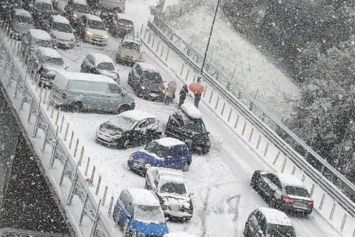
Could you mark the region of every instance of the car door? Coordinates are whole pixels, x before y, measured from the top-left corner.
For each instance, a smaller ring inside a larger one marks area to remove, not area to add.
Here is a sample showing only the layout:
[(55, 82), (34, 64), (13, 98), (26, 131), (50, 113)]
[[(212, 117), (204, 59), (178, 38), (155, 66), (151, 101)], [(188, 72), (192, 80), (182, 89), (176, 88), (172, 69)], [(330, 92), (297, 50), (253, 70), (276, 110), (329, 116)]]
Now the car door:
[(130, 220), (131, 218), (132, 200), (131, 201), (130, 195), (127, 190), (123, 190), (120, 195), (119, 200), (119, 220), (121, 227), (125, 227)]
[(258, 236), (256, 235), (258, 231), (258, 222), (255, 215), (257, 214), (255, 213), (254, 213), (250, 215), (248, 219), (248, 224), (251, 236)]
[(117, 112), (120, 107), (124, 102), (124, 97), (122, 89), (121, 89), (116, 82), (115, 84), (113, 80), (112, 83), (108, 83), (107, 86), (107, 93), (103, 101), (103, 108), (107, 111)]
[(139, 84), (140, 80), (140, 75), (141, 77), (142, 71), (141, 66), (138, 64), (136, 64), (135, 67), (132, 68), (133, 73), (132, 78), (132, 85), (134, 89), (134, 90), (138, 89)]
[(167, 154), (164, 160), (164, 167), (175, 169), (180, 169), (181, 165), (180, 164), (180, 159), (178, 158), (177, 151), (177, 147), (179, 146), (177, 146), (168, 147), (168, 149)]
[(264, 195), (267, 195), (268, 193), (268, 191), (269, 187), (268, 189), (269, 182), (272, 182), (269, 179), (269, 178), (268, 174), (271, 174), (269, 173), (260, 173), (260, 179), (258, 181), (259, 183), (258, 184), (261, 191)]
[(276, 175), (272, 173), (267, 173), (266, 176), (268, 181), (265, 186), (264, 189), (265, 195), (268, 197), (272, 197), (275, 192), (275, 191), (279, 189), (277, 185), (278, 181), (278, 179)]
[(181, 126), (177, 119), (174, 116), (170, 115), (168, 121), (167, 125), (166, 126), (165, 135), (171, 137), (178, 139), (180, 139), (180, 131)]

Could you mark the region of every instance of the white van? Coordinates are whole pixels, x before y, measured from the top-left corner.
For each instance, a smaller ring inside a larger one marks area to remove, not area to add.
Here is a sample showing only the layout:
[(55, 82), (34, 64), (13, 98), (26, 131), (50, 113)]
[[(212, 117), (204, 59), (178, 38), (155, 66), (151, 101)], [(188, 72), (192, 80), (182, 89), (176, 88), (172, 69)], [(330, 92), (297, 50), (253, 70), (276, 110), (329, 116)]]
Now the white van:
[(53, 15), (51, 19), (49, 32), (55, 45), (58, 47), (66, 49), (72, 49), (75, 45), (75, 37), (73, 33), (73, 30), (69, 22), (69, 20), (64, 17), (60, 15)]
[(114, 80), (106, 76), (93, 74), (73, 72), (57, 72), (57, 73), (52, 83), (51, 102), (55, 105), (62, 108), (70, 110), (74, 112), (79, 112), (83, 110), (88, 110), (92, 111), (105, 112), (120, 113), (125, 111), (135, 109), (135, 104), (134, 99), (129, 96)]

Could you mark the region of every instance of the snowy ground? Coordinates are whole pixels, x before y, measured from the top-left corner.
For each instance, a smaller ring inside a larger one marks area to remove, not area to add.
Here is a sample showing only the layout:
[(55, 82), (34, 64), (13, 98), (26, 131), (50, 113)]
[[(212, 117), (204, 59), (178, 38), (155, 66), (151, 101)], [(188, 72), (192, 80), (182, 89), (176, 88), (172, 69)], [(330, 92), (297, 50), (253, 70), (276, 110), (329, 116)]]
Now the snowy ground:
[[(185, 173), (190, 189), (193, 193), (194, 217), (188, 223), (167, 223), (171, 232), (183, 231), (192, 233), (198, 236), (242, 236), (245, 221), (250, 212), (259, 206), (268, 206), (249, 185), (252, 172), (257, 169), (269, 169), (264, 162), (233, 133), (219, 121), (218, 117), (201, 104), (201, 111), (207, 127), (211, 134), (212, 146), (211, 152), (205, 156), (194, 155), (192, 164), (189, 171)], [(89, 155), (92, 165), (96, 165), (96, 173), (102, 176), (102, 186), (108, 186), (109, 195), (117, 199), (122, 189), (129, 187), (144, 187), (144, 179), (137, 175), (127, 170), (126, 162), (130, 154), (135, 151), (141, 149), (141, 147), (129, 149), (124, 151), (107, 148), (96, 143), (95, 138), (95, 130), (103, 122), (109, 119), (111, 115), (104, 114), (84, 113), (77, 114), (64, 112), (65, 121), (70, 124), (70, 132), (75, 131), (75, 140), (80, 139), (80, 146), (85, 146), (85, 156), (81, 169), (83, 173)], [(101, 52), (107, 54), (113, 59), (118, 46), (119, 39), (110, 37), (107, 47), (101, 48), (83, 43), (77, 48), (67, 51), (60, 50), (70, 71), (79, 71), (81, 62), (85, 55), (90, 52)], [(315, 212), (307, 218), (300, 218), (290, 217), (299, 236), (324, 236), (335, 237), (340, 235), (330, 227), (328, 223)], [(168, 117), (177, 107), (176, 100), (170, 107), (157, 102), (151, 102), (136, 98), (127, 83), (127, 78), (130, 67), (117, 65), (120, 71), (121, 81), (121, 86), (126, 89), (129, 94), (135, 97), (136, 105), (136, 108), (154, 113), (165, 124)], [(136, 20), (136, 30), (140, 31), (140, 25), (144, 23), (149, 16), (149, 5), (154, 5), (157, 0), (128, 0), (127, 4), (126, 13)], [(143, 60), (157, 66), (166, 82), (173, 79), (178, 80), (178, 88), (181, 88), (182, 82), (177, 78), (146, 49)], [(110, 218), (110, 224), (115, 233), (120, 236), (118, 229)], [(192, 102), (192, 98), (187, 98), (187, 102)]]
[[(281, 120), (282, 116), (287, 117), (292, 111), (292, 107), (297, 104), (300, 97), (300, 90), (287, 75), (282, 72), (274, 65), (254, 46), (247, 41), (237, 32), (233, 28), (229, 22), (220, 14), (218, 14), (213, 31), (209, 48), (207, 59), (232, 78), (251, 96), (256, 96), (256, 100), (277, 118)], [(168, 20), (168, 23), (174, 30), (181, 37), (202, 55), (204, 55), (217, 0), (205, 0), (201, 6), (186, 13), (177, 19)], [(221, 13), (221, 7), (218, 12)], [(234, 69), (236, 73), (233, 75)]]

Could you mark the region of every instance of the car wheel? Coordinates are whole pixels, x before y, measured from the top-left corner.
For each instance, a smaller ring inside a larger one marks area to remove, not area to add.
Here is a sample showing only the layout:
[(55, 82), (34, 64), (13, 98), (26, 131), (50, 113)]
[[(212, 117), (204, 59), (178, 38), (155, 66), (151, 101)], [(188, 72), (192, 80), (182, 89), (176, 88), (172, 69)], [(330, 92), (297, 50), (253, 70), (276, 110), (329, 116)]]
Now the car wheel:
[(75, 102), (71, 104), (71, 112), (76, 113), (81, 112), (83, 108), (83, 106), (81, 102)]
[(132, 86), (132, 78), (131, 73), (129, 73), (127, 82), (128, 84), (128, 85)]
[(130, 110), (130, 106), (128, 105), (124, 105), (120, 106), (117, 112), (119, 114), (126, 111)]
[(127, 149), (131, 147), (132, 147), (131, 141), (128, 139), (123, 143), (123, 149)]
[(184, 164), (182, 170), (183, 172), (187, 172), (189, 170), (189, 166), (190, 166), (187, 162), (185, 163)]

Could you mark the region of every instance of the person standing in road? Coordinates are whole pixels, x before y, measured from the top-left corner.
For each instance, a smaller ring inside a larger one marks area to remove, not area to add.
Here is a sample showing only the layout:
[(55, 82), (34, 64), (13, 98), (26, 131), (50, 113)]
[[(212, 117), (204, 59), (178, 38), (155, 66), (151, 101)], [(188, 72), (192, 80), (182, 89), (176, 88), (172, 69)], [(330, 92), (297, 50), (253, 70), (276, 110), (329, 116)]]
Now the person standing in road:
[(187, 85), (183, 85), (183, 86), (179, 93), (179, 107), (183, 104), (186, 98), (188, 91)]
[(174, 99), (177, 86), (177, 85), (176, 81), (170, 81), (168, 84), (168, 88), (167, 86), (166, 90), (165, 94), (166, 92), (164, 103), (167, 105), (169, 105), (170, 101), (171, 103), (173, 99)]
[(199, 76), (197, 80), (197, 82), (195, 82), (189, 85), (189, 88), (192, 93), (194, 93), (195, 98), (194, 100), (194, 104), (197, 109), (199, 104), (199, 103), (201, 99), (202, 94), (204, 91), (204, 87), (201, 83), (201, 77)]

